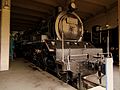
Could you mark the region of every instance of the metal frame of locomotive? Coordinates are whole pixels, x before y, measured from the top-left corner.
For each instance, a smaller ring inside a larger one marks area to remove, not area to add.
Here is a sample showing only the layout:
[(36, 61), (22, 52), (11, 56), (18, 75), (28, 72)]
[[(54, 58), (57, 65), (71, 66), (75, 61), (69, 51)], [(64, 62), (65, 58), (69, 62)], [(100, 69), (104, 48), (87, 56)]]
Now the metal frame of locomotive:
[[(105, 74), (104, 71), (103, 67), (104, 63), (104, 56), (100, 53), (104, 52), (99, 48), (95, 48), (91, 43), (82, 41), (83, 33), (83, 24), (79, 16), (74, 12), (63, 11), (58, 14), (58, 15), (55, 22), (55, 29), (57, 37), (51, 40), (51, 39), (44, 40), (44, 42), (37, 42), (33, 44), (29, 45), (32, 47), (32, 51), (30, 57), (32, 54), (32, 60), (30, 61), (44, 70), (48, 70), (54, 72), (59, 78), (75, 87), (79, 88), (81, 83), (81, 78), (88, 75), (94, 74), (98, 72), (98, 76), (101, 77), (101, 73)], [(78, 86), (78, 81), (79, 83), (79, 87)], [(101, 80), (100, 81), (101, 83)]]
[[(59, 78), (75, 87), (77, 87), (78, 81), (80, 85), (81, 80), (80, 82), (81, 77), (83, 77), (89, 75), (94, 74), (98, 71), (99, 72), (98, 76), (101, 76), (101, 73), (104, 72), (102, 68), (103, 67), (102, 65), (104, 62), (104, 56), (98, 53), (102, 53), (102, 49), (94, 48), (94, 47), (91, 43), (82, 41), (83, 33), (83, 24), (81, 20), (77, 14), (73, 12), (62, 11), (57, 17), (56, 19), (55, 26), (56, 36), (57, 34), (57, 38), (56, 40), (52, 40), (48, 39), (49, 40), (44, 40), (44, 42), (41, 42), (42, 46), (41, 50), (40, 52), (37, 48), (35, 57), (39, 57), (39, 66), (45, 70), (48, 70), (56, 73)], [(38, 60), (37, 58), (36, 60)]]

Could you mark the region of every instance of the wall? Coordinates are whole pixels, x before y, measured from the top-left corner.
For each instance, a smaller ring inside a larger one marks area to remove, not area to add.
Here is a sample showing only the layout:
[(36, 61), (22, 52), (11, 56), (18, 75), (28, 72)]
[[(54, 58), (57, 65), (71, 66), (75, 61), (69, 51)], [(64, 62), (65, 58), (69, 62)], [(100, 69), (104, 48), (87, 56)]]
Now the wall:
[(91, 18), (84, 22), (84, 29), (90, 31), (92, 30), (92, 26), (97, 25), (102, 25), (100, 26), (105, 27), (106, 24), (110, 25), (112, 27), (116, 27), (118, 24), (118, 7), (117, 6), (111, 9), (111, 10), (106, 13), (108, 14), (103, 13), (95, 16)]

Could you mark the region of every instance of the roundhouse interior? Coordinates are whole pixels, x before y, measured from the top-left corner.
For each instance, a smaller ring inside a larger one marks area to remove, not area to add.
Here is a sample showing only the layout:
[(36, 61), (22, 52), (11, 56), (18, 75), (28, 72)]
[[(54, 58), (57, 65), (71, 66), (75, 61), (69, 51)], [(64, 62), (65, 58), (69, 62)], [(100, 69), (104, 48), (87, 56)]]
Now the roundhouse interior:
[[(0, 0), (0, 86), (1, 90), (63, 90), (108, 90), (110, 84), (114, 90), (120, 90), (119, 82), (120, 83), (119, 77), (120, 53), (119, 45), (120, 47), (120, 26), (120, 0), (58, 0)], [(106, 58), (112, 58), (111, 66), (109, 62), (108, 67), (109, 68), (107, 72), (107, 63)], [(107, 80), (112, 82), (107, 84)], [(112, 77), (110, 81), (108, 77)]]

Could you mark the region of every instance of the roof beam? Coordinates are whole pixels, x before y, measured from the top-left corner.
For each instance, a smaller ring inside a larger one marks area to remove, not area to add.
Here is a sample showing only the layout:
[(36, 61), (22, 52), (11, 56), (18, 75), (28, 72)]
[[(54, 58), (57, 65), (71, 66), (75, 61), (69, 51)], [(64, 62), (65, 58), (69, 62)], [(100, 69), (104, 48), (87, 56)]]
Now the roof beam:
[(10, 29), (13, 31), (15, 31), (24, 30), (22, 31), (32, 29), (34, 27), (28, 26), (30, 27), (26, 26), (22, 26), (16, 25), (11, 25)]
[(100, 14), (105, 14), (111, 10), (112, 8), (117, 7), (118, 3), (118, 1), (115, 2), (108, 6), (110, 6), (108, 9), (107, 7), (95, 13), (95, 15), (91, 16), (86, 19), (86, 21), (94, 16), (94, 17)]
[(48, 17), (49, 14), (47, 13), (39, 12), (34, 10), (23, 8), (17, 7), (15, 6), (11, 8), (13, 10), (11, 12), (19, 14), (28, 15), (32, 16), (41, 17), (45, 18)]
[(99, 1), (91, 0), (79, 0), (87, 3), (93, 4), (97, 6), (104, 7), (106, 7), (106, 4)]
[(81, 5), (80, 6), (80, 2), (77, 1), (76, 4), (77, 2), (77, 11), (81, 12), (85, 14), (93, 15), (95, 13), (93, 11), (89, 10), (88, 11), (85, 7), (85, 4)]
[(30, 26), (21, 24), (22, 25), (18, 24), (13, 24), (10, 26), (15, 27), (31, 27), (32, 28), (34, 26)]
[(28, 20), (35, 21), (39, 21), (40, 19), (39, 18), (35, 18), (28, 16), (21, 15), (17, 14), (12, 14), (11, 17), (11, 19), (18, 18), (19, 19)]
[(16, 16), (11, 18), (12, 19), (16, 19), (20, 20), (18, 19), (25, 21), (31, 21), (32, 23), (32, 21), (36, 22), (39, 21), (39, 20), (31, 18), (25, 17), (20, 17)]
[(12, 7), (15, 7), (13, 6), (18, 7), (31, 10), (38, 11), (42, 13), (49, 14), (50, 14), (52, 9), (54, 8), (47, 5), (46, 7), (45, 5), (41, 3), (37, 3), (30, 0), (28, 1), (29, 0), (22, 1), (24, 0), (20, 0), (18, 1), (14, 0), (12, 3)]
[(85, 11), (84, 9), (84, 11), (80, 9), (77, 9), (76, 11), (85, 15), (92, 15), (94, 14), (90, 11)]
[(13, 22), (12, 21), (11, 26), (23, 26), (32, 27), (36, 25), (34, 24), (29, 24), (31, 23), (26, 24), (28, 23), (25, 24), (21, 22), (20, 23), (18, 22)]
[(59, 5), (57, 0), (32, 0), (35, 1), (39, 3), (45, 4), (47, 6), (48, 5), (52, 7), (55, 7)]
[(27, 27), (11, 27), (10, 30), (13, 31), (22, 31), (29, 30), (29, 28)]
[(22, 24), (13, 24), (10, 26), (15, 28), (18, 27), (22, 27), (20, 28), (24, 27), (29, 28), (33, 28), (34, 26)]
[(118, 3), (117, 1), (115, 2), (110, 5), (108, 5), (110, 6), (103, 9), (102, 10), (97, 12), (95, 15), (101, 14), (102, 13), (106, 13), (112, 9), (112, 8), (117, 7)]
[(18, 13), (13, 13), (15, 12), (11, 13), (11, 17), (15, 17), (13, 16), (18, 17), (20, 16), (21, 17), (33, 18), (34, 20), (34, 18), (39, 19), (43, 19), (41, 17), (33, 16), (20, 14)]
[(24, 24), (33, 25), (37, 23), (37, 22), (32, 21), (31, 23), (29, 20), (16, 19), (12, 19), (11, 21), (11, 25), (13, 23)]

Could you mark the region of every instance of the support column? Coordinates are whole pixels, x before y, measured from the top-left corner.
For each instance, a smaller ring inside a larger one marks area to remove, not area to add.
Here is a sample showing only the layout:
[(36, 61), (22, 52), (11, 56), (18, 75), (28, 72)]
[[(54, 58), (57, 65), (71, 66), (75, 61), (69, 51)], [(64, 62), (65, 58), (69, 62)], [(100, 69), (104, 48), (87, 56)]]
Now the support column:
[(118, 29), (119, 37), (119, 67), (120, 65), (120, 0), (118, 0), (118, 27), (119, 31)]
[(1, 18), (0, 33), (0, 71), (7, 70), (9, 69), (9, 43), (10, 29), (10, 0), (2, 0), (2, 5), (1, 14)]
[(106, 61), (106, 90), (113, 90), (113, 58), (106, 58), (105, 63)]

